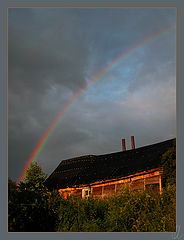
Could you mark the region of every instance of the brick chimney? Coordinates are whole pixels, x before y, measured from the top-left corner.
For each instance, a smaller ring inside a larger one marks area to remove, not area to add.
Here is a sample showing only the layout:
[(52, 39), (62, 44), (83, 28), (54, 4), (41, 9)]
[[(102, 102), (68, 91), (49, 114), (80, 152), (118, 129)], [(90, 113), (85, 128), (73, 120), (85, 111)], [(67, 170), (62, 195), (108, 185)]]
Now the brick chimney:
[(131, 141), (132, 149), (135, 149), (135, 145), (134, 136), (131, 136)]
[(122, 139), (122, 150), (125, 151), (126, 151), (126, 146), (125, 139)]

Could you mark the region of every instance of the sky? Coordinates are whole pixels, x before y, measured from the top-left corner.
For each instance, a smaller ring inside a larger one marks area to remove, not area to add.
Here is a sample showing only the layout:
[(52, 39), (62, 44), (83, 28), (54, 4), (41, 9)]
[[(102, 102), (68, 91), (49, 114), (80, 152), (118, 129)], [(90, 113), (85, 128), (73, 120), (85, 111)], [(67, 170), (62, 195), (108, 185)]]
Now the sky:
[[(125, 137), (127, 150), (131, 148), (130, 140), (131, 136), (135, 136), (135, 144), (136, 148), (170, 139), (176, 137), (176, 12), (175, 8), (90, 8), (13, 8), (8, 10), (8, 174), (11, 179), (17, 181), (20, 176), (29, 157), (34, 150), (36, 145), (61, 111), (65, 108), (74, 96), (89, 84), (89, 88), (74, 103), (72, 108), (68, 110), (48, 139), (37, 160), (39, 164), (49, 177), (61, 161), (74, 157), (91, 154), (101, 154), (122, 151), (121, 139)], [(103, 69), (109, 69), (100, 79), (94, 80)], [(117, 60), (126, 53), (130, 53), (128, 57)], [(171, 28), (165, 35), (161, 33)], [(113, 68), (107, 67), (116, 62)], [(150, 39), (145, 45), (146, 39)]]

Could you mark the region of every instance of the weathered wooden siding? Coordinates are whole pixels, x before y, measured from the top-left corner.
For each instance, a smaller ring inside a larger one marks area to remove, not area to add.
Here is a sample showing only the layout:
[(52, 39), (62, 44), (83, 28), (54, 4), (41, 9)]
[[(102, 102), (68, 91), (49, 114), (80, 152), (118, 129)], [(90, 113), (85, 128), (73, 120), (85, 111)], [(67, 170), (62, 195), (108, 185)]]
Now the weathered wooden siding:
[(90, 195), (94, 197), (95, 198), (102, 198), (112, 196), (112, 195), (121, 191), (125, 188), (127, 188), (127, 186), (130, 191), (136, 191), (148, 189), (151, 189), (157, 192), (161, 192), (162, 190), (161, 173), (159, 169), (154, 169), (151, 171), (143, 172), (141, 173), (132, 175), (122, 179), (117, 180), (115, 179), (110, 180), (101, 182), (97, 182), (87, 186), (80, 186), (75, 188), (67, 189), (61, 189), (59, 190), (62, 195), (66, 198), (72, 194), (76, 196), (83, 197), (85, 197), (85, 194), (82, 195), (82, 191), (84, 191), (84, 189), (90, 189)]
[(104, 186), (103, 197), (108, 196), (110, 196), (114, 194), (115, 192), (115, 184), (110, 184), (112, 185), (106, 185)]
[(130, 185), (130, 189), (131, 191), (138, 190), (144, 190), (144, 179), (139, 179), (141, 180), (136, 180), (131, 182)]
[(82, 199), (82, 189), (77, 189), (74, 195), (78, 197), (81, 197)]
[(102, 186), (98, 186), (100, 187), (93, 187), (92, 190), (92, 196), (102, 198)]

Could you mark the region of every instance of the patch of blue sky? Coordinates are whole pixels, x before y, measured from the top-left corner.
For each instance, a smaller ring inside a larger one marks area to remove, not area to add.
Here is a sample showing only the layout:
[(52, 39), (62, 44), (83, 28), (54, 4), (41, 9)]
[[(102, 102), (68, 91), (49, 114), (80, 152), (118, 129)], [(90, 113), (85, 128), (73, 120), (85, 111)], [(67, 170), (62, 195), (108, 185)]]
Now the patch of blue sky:
[(101, 79), (90, 87), (87, 92), (86, 91), (85, 97), (87, 101), (93, 101), (97, 102), (107, 100), (117, 101), (123, 98), (128, 88), (129, 84), (129, 79), (131, 78), (132, 70), (129, 68), (121, 69), (120, 67), (120, 69), (112, 71), (111, 73), (104, 75), (102, 79)]
[[(122, 101), (125, 96), (126, 98), (126, 94), (129, 88), (129, 85), (134, 81), (136, 76), (143, 68), (145, 64), (143, 58), (144, 60), (145, 50), (147, 49), (141, 48), (136, 50), (133, 54), (131, 54), (115, 64), (112, 68), (110, 67), (108, 71), (98, 80), (93, 84), (89, 88), (85, 94), (85, 99), (88, 101), (95, 101), (95, 102), (107, 100), (118, 101)], [(89, 73), (92, 68), (93, 64), (90, 64), (90, 67), (87, 72), (88, 73), (88, 77), (86, 77), (88, 83), (91, 80), (89, 76), (90, 75)]]

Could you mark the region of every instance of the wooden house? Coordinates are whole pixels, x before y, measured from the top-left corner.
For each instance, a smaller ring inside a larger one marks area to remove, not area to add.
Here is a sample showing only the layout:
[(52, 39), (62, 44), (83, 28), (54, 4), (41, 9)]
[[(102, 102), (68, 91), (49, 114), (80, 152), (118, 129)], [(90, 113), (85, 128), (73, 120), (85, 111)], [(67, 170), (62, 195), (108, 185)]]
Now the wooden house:
[(48, 188), (57, 190), (66, 198), (72, 194), (83, 198), (91, 196), (100, 198), (104, 198), (106, 196), (110, 196), (119, 191), (126, 185), (131, 191), (138, 190), (153, 189), (158, 192), (162, 193), (162, 170), (161, 157), (167, 150), (173, 146), (175, 139), (173, 139), (142, 147), (135, 149), (134, 137), (131, 137), (132, 143), (132, 149), (126, 151), (125, 140), (122, 140), (123, 146), (123, 151), (108, 154), (98, 155), (91, 155), (83, 156), (61, 161), (59, 165), (48, 178), (45, 183)]

